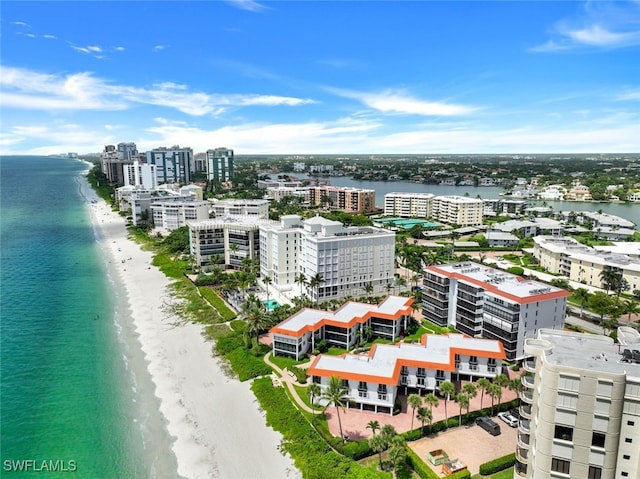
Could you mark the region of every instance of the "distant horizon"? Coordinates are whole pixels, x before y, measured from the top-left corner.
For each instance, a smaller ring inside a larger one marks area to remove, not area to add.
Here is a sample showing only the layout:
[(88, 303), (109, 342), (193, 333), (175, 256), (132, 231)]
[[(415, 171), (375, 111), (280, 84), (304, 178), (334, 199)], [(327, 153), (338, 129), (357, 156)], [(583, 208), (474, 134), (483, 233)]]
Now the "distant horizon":
[(611, 154), (640, 150), (640, 1), (526, 1), (360, 1), (356, 2), (229, 0), (206, 2), (32, 2), (4, 2), (0, 22), (0, 104), (3, 126), (0, 136), (0, 154), (50, 155), (62, 152), (101, 151), (104, 145), (133, 141), (142, 152), (164, 145), (183, 144), (198, 152), (226, 145), (240, 155), (329, 155), (414, 154), (517, 155), (519, 151), (538, 151), (530, 154)]

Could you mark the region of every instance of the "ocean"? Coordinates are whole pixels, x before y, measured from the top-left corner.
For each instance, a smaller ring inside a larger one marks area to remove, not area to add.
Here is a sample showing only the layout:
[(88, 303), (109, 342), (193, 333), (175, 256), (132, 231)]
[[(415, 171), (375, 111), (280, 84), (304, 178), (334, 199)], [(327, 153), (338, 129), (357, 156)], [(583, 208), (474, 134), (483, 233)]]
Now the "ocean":
[(99, 250), (81, 187), (81, 174), (88, 168), (87, 164), (76, 160), (50, 157), (0, 157), (0, 371), (1, 477), (70, 477), (85, 478), (177, 478), (177, 463), (170, 449), (171, 443), (135, 333), (127, 317), (126, 299), (109, 271), (106, 258)]

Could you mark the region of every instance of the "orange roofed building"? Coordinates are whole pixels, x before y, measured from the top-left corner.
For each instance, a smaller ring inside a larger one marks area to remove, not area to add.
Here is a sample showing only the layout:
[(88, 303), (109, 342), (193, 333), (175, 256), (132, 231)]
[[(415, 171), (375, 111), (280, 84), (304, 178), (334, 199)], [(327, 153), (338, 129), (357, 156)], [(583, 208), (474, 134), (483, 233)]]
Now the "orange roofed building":
[(346, 354), (341, 356), (323, 355), (317, 356), (308, 370), (313, 382), (323, 388), (327, 386), (331, 377), (336, 376), (341, 379), (351, 403), (355, 403), (363, 410), (392, 414), (395, 400), (400, 388), (404, 388), (404, 392), (436, 392), (443, 381), (468, 381), (483, 377), (491, 379), (501, 372), (501, 361), (506, 358), (501, 341), (477, 338), (451, 333), (447, 335), (423, 335), (421, 343), (374, 344), (368, 355)]
[(319, 341), (325, 340), (328, 344), (347, 349), (355, 345), (359, 339), (369, 334), (395, 341), (406, 328), (412, 312), (413, 298), (394, 296), (388, 296), (380, 305), (354, 302), (348, 302), (334, 312), (304, 308), (271, 329), (274, 355), (292, 355), (298, 360), (306, 354), (313, 351)]

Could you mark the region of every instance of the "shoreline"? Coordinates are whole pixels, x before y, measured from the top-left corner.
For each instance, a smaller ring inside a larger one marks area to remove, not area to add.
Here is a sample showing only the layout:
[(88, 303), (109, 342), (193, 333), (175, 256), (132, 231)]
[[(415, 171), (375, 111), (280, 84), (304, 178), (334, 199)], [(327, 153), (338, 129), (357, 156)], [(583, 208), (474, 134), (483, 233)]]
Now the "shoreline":
[(92, 225), (100, 232), (96, 239), (102, 252), (109, 260), (108, 266), (113, 274), (114, 285), (126, 306), (126, 314), (119, 319), (130, 327), (136, 337), (159, 404), (160, 413), (164, 417), (179, 475), (186, 478), (296, 478), (301, 476), (291, 459), (280, 452), (281, 435), (268, 426), (248, 382), (242, 383), (226, 376), (217, 359), (212, 356), (213, 343), (207, 342), (202, 334), (203, 326), (183, 321), (172, 314), (165, 304), (171, 300), (170, 279), (151, 263), (153, 256), (128, 237), (124, 219), (100, 198), (82, 175), (80, 186), (88, 208)]

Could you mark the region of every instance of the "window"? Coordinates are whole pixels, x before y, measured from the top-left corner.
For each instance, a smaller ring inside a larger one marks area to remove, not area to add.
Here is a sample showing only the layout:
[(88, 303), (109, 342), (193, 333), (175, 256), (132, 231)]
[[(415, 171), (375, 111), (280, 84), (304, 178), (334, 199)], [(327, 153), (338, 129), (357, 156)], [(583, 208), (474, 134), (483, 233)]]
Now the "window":
[(623, 459), (628, 460), (630, 459), (630, 455), (623, 455)]
[(348, 388), (349, 386), (349, 381), (344, 379), (342, 380), (341, 381), (341, 386)]
[(593, 466), (589, 466), (588, 474), (587, 479), (601, 479), (602, 473), (602, 469), (599, 467)]
[(358, 389), (361, 390), (367, 390), (367, 383), (364, 381), (359, 381)]
[(635, 422), (633, 421), (627, 421), (627, 425), (632, 426), (634, 426)]
[(552, 458), (551, 465), (551, 470), (555, 472), (559, 472), (565, 474), (569, 474), (570, 462), (567, 460)]
[(622, 473), (621, 471), (621, 476), (624, 477), (628, 477), (628, 472), (623, 471)]
[(599, 432), (593, 432), (592, 437), (592, 443), (591, 445), (595, 447), (604, 448), (605, 442), (605, 433)]
[(632, 438), (625, 438), (625, 443), (632, 443)]
[(315, 384), (319, 384), (321, 383), (321, 379), (320, 376), (313, 376), (312, 378), (312, 382)]
[(425, 378), (423, 377), (418, 377), (417, 380), (417, 386), (424, 387), (425, 385)]
[(573, 428), (568, 426), (556, 425), (555, 428), (554, 437), (555, 439), (559, 439), (567, 441), (572, 441), (573, 432)]
[(426, 376), (426, 373), (425, 368), (418, 368), (417, 371), (417, 376), (422, 376), (422, 377)]

